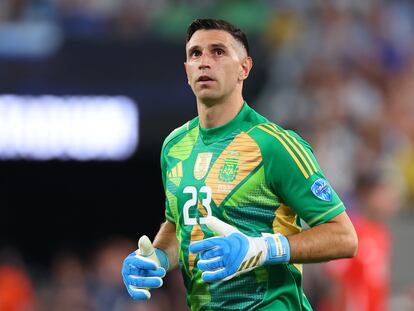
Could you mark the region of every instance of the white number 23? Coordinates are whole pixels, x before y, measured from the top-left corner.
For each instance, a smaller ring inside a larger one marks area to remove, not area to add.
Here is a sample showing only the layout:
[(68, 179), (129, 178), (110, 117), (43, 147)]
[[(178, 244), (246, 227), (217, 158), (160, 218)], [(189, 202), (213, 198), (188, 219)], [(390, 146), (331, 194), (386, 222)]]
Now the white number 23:
[[(187, 186), (183, 189), (183, 193), (187, 194), (191, 194), (191, 198), (185, 202), (183, 207), (184, 219), (184, 225), (196, 225), (198, 220), (194, 217), (190, 217), (189, 212), (190, 208), (197, 205), (198, 199), (197, 200), (198, 195), (196, 187), (192, 186)], [(207, 186), (200, 187), (199, 194), (203, 193), (206, 194), (206, 197), (202, 199), (202, 204), (207, 212), (207, 216), (211, 216), (212, 214), (210, 203), (211, 203), (212, 192), (211, 188)], [(205, 224), (205, 217), (199, 217), (200, 224)]]

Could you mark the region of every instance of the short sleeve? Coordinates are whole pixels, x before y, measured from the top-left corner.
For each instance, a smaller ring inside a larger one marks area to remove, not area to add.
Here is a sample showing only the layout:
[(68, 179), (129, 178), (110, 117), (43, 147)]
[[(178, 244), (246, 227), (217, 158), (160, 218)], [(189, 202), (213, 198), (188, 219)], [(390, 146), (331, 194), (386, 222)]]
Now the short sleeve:
[(275, 126), (268, 126), (268, 133), (273, 139), (268, 141), (267, 151), (264, 158), (266, 175), (271, 187), (279, 197), (282, 203), (286, 204), (291, 208), (311, 227), (328, 221), (341, 213), (345, 210), (345, 206), (326, 178), (316, 160), (308, 143), (292, 131), (283, 130)]
[(175, 224), (175, 220), (172, 213), (169, 202), (172, 198), (168, 190), (167, 189), (167, 184), (166, 186), (167, 179), (166, 174), (167, 174), (166, 170), (165, 151), (165, 144), (164, 144), (161, 151), (161, 159), (160, 159), (162, 179), (165, 196), (165, 216), (168, 221)]

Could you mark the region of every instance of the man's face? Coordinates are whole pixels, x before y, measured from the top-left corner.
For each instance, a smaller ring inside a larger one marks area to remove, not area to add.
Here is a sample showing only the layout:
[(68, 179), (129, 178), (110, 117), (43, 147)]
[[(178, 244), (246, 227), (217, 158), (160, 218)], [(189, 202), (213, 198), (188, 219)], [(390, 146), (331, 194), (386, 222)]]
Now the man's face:
[[(242, 82), (246, 78), (251, 67), (251, 61), (246, 52), (242, 44), (235, 39), (228, 32), (220, 30), (199, 30), (195, 32), (186, 46), (186, 56), (185, 69), (187, 74), (188, 82), (197, 98), (205, 102), (212, 101), (225, 97), (233, 92), (238, 84)], [(246, 59), (250, 65), (246, 67)]]

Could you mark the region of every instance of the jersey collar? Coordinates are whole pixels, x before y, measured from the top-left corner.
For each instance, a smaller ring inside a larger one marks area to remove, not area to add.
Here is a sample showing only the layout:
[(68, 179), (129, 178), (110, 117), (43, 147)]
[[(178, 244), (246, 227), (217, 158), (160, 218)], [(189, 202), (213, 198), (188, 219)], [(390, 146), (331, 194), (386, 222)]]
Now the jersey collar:
[(199, 130), (200, 136), (204, 144), (207, 145), (218, 141), (229, 134), (233, 132), (240, 131), (242, 122), (245, 120), (251, 109), (245, 101), (238, 115), (223, 125), (218, 127), (210, 128), (201, 128), (199, 124)]

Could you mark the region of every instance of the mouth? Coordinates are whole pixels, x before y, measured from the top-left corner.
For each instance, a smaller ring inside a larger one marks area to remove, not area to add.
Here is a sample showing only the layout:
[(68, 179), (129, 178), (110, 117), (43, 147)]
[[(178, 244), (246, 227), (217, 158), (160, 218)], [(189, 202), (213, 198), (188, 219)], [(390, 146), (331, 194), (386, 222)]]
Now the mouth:
[(206, 82), (213, 81), (215, 80), (210, 77), (206, 75), (203, 75), (199, 77), (196, 81), (197, 82)]

